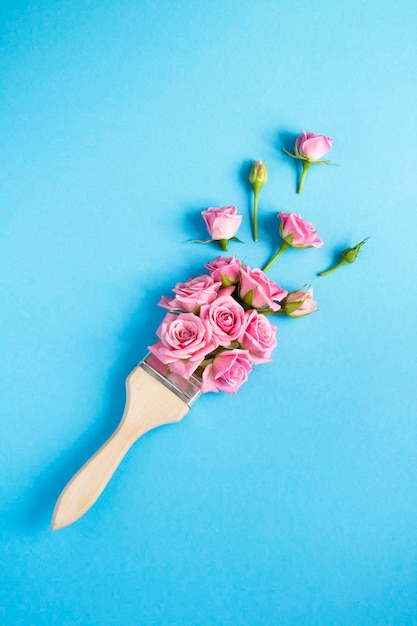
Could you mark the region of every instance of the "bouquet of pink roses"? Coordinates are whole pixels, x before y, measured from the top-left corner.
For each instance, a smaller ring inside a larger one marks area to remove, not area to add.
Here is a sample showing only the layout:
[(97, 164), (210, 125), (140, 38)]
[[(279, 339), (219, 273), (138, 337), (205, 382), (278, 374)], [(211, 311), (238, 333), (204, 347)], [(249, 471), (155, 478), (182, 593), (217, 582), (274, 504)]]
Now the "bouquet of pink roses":
[(167, 372), (173, 372), (185, 378), (195, 375), (201, 379), (201, 391), (206, 391), (235, 393), (246, 380), (253, 366), (271, 361), (271, 353), (277, 345), (276, 328), (268, 319), (268, 314), (281, 313), (295, 317), (313, 312), (316, 308), (311, 289), (305, 292), (298, 291), (291, 294), (267, 277), (263, 270), (250, 268), (234, 257), (218, 257), (206, 265), (209, 274), (202, 275), (177, 284), (173, 290), (175, 295), (172, 299), (164, 296), (158, 304), (170, 311), (165, 317), (157, 330), (158, 342), (150, 346), (149, 350), (167, 367)]

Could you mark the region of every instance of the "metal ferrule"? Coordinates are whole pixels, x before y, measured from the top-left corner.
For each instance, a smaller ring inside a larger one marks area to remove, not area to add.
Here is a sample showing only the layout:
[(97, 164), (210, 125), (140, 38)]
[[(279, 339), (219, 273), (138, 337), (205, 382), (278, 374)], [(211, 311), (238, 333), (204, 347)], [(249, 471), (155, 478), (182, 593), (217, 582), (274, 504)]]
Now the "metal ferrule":
[(186, 379), (168, 370), (168, 366), (164, 364), (155, 356), (150, 352), (139, 365), (148, 373), (181, 399), (190, 407), (201, 393), (201, 380), (194, 376)]

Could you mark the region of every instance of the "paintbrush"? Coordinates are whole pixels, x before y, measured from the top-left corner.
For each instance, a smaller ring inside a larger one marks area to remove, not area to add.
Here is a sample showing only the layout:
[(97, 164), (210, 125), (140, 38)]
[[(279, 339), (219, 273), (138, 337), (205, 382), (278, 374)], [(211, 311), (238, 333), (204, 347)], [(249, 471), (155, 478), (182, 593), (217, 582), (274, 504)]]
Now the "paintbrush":
[(186, 379), (171, 371), (152, 354), (148, 354), (145, 358), (129, 375), (126, 380), (126, 404), (122, 418), (116, 430), (94, 455), (89, 459), (64, 488), (56, 504), (52, 521), (52, 529), (56, 530), (72, 524), (86, 513), (98, 499), (120, 463), (133, 444), (145, 433), (159, 426), (180, 421), (189, 410), (192, 404), (201, 393), (201, 380), (195, 376)]

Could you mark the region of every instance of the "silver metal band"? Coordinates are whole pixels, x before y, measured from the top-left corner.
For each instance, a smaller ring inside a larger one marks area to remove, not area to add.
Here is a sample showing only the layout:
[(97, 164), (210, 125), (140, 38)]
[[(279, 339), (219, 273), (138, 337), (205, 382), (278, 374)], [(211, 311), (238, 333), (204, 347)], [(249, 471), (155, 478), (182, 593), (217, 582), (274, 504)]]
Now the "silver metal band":
[(150, 352), (140, 364), (143, 369), (183, 401), (190, 407), (201, 393), (201, 380), (193, 376), (188, 380), (172, 372), (169, 372), (167, 366), (160, 361)]

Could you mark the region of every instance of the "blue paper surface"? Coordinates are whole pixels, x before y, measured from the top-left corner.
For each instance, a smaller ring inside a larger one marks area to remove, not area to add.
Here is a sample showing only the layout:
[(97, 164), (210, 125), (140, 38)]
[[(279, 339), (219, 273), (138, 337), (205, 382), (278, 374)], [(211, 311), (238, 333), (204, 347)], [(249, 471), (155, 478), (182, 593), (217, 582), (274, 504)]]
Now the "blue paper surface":
[[(1, 346), (1, 523), (0, 623), (6, 625), (89, 625), (358, 626), (417, 624), (416, 590), (417, 432), (415, 413), (416, 347), (416, 119), (417, 7), (411, 0), (373, 2), (205, 1), (32, 2), (5, 1), (1, 9), (0, 117), (2, 128), (0, 180)], [(279, 245), (277, 212), (293, 210), (312, 222), (325, 244), (320, 250), (286, 251), (268, 275), (289, 290), (311, 283), (320, 311), (301, 320), (277, 318), (279, 345), (272, 364), (260, 366), (236, 396), (206, 394), (181, 423), (147, 433), (131, 450), (96, 505), (78, 523), (53, 534), (49, 528), (54, 504), (64, 485), (115, 429), (124, 407), (124, 379), (146, 352), (164, 312), (156, 304), (177, 282), (199, 273), (219, 249), (185, 242), (205, 236), (202, 208), (236, 204), (244, 217), (239, 236), (246, 244), (232, 243), (229, 249), (254, 267), (264, 264)], [(281, 152), (302, 129), (334, 137), (330, 158), (341, 167), (315, 166), (308, 173), (303, 194), (296, 195), (297, 164)], [(260, 244), (252, 243), (250, 224), (251, 195), (246, 180), (250, 160), (261, 158), (269, 165), (269, 179), (260, 196)], [(371, 236), (356, 262), (327, 277), (318, 278), (343, 249)]]

